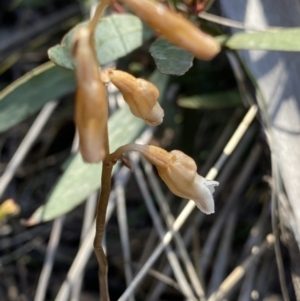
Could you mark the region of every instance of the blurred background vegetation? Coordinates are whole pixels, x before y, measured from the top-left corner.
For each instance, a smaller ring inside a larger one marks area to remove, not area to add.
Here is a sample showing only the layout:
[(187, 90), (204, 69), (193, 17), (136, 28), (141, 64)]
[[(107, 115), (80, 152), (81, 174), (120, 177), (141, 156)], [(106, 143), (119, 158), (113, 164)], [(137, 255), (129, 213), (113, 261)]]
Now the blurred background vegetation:
[[(2, 176), (0, 180), (0, 300), (15, 301), (69, 300), (67, 296), (59, 295), (68, 273), (78, 262), (74, 259), (79, 249), (83, 250), (84, 266), (71, 280), (74, 285), (68, 291), (71, 300), (98, 300), (97, 262), (92, 252), (91, 240), (85, 240), (92, 232), (96, 201), (95, 191), (99, 188), (101, 166), (84, 165), (76, 151), (77, 145), (73, 117), (75, 84), (73, 72), (50, 64), (47, 52), (50, 47), (60, 43), (63, 36), (80, 21), (88, 19), (92, 3), (82, 1), (28, 0), (8, 0), (0, 2), (0, 164)], [(205, 176), (215, 164), (220, 184), (215, 194), (216, 214), (208, 216), (194, 210), (179, 232), (196, 273), (196, 282), (200, 282), (206, 297), (194, 285), (186, 263), (180, 256), (182, 246), (175, 243), (169, 244), (196, 300), (283, 300), (279, 275), (286, 279), (286, 294), (295, 300), (289, 257), (284, 245), (279, 245), (283, 260), (282, 271), (278, 272), (272, 239), (266, 244), (266, 236), (271, 233), (271, 189), (272, 185), (270, 155), (260, 116), (255, 119), (255, 88), (236, 55), (223, 52), (210, 62), (195, 60), (190, 68), (193, 57), (185, 58), (181, 52), (174, 60), (186, 62), (182, 76), (159, 74), (149, 48), (157, 37), (152, 32), (146, 35), (147, 28), (137, 28), (136, 33), (143, 33), (143, 39), (124, 54), (104, 58), (106, 63), (140, 77), (149, 78), (160, 88), (162, 105), (165, 110), (165, 122), (155, 130), (149, 129), (129, 114), (122, 98), (114, 87), (109, 86), (111, 149), (136, 140), (158, 145), (169, 150), (180, 149), (195, 159), (201, 175)], [(152, 253), (159, 241), (155, 220), (144, 200), (148, 199), (164, 229), (168, 229), (167, 216), (162, 209), (162, 203), (168, 204), (171, 213), (176, 217), (187, 202), (174, 197), (145, 162), (133, 156), (135, 172), (131, 173), (121, 166), (116, 167), (108, 216), (106, 246), (109, 265), (109, 287), (112, 300), (117, 300)], [(172, 273), (164, 252), (129, 296), (129, 300), (186, 300), (186, 290)], [(223, 149), (241, 124), (245, 131), (236, 142), (237, 146), (231, 155), (223, 154)], [(203, 29), (218, 35), (224, 34), (224, 28), (208, 21), (196, 19)], [(243, 266), (246, 274), (234, 275), (230, 283), (223, 281), (238, 266)], [(192, 1), (173, 1), (180, 7), (192, 8)], [(122, 14), (124, 9), (116, 3), (108, 12)], [(210, 8), (211, 13), (216, 12), (217, 3)], [(129, 26), (126, 19), (120, 26)], [(224, 295), (218, 295), (221, 286)], [(232, 69), (233, 61), (239, 66)], [(245, 78), (238, 77), (241, 72)]]

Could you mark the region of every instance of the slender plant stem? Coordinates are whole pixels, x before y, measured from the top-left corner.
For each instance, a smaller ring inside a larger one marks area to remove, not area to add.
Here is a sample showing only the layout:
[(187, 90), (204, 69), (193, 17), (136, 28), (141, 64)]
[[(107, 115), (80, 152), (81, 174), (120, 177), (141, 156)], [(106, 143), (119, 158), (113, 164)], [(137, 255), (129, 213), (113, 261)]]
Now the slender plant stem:
[[(94, 249), (99, 265), (99, 280), (101, 300), (104, 301), (110, 301), (108, 287), (107, 277), (108, 267), (106, 256), (104, 250), (102, 246), (102, 242), (105, 230), (106, 209), (107, 209), (108, 202), (111, 189), (111, 183), (112, 165), (106, 164), (106, 159), (103, 160), (103, 164), (101, 180), (101, 191), (98, 203), (96, 221), (96, 233), (94, 241)], [(109, 152), (108, 131), (106, 126), (105, 137), (105, 146), (106, 158), (108, 157)]]
[(127, 144), (120, 147), (108, 156), (107, 156), (106, 160), (107, 164), (111, 165), (116, 163), (117, 161), (122, 159), (122, 157), (125, 152), (134, 151), (138, 152), (144, 156), (147, 160), (158, 167), (163, 167), (167, 165), (169, 163), (170, 155), (168, 152), (158, 147), (151, 145), (145, 145), (130, 143), (132, 144)]
[(98, 5), (96, 9), (93, 17), (90, 22), (89, 27), (92, 33), (94, 33), (96, 27), (98, 23), (107, 6), (109, 6), (111, 4), (112, 0), (102, 0), (99, 5)]
[[(106, 156), (103, 162), (102, 172), (101, 179), (101, 191), (98, 202), (96, 220), (96, 232), (94, 240), (94, 251), (96, 255), (99, 266), (99, 277), (100, 295), (102, 301), (108, 301), (110, 300), (108, 288), (107, 274), (108, 270), (108, 265), (105, 253), (102, 245), (103, 237), (105, 232), (105, 228), (106, 212), (108, 204), (109, 197), (111, 190), (111, 185), (112, 165), (107, 164), (107, 160), (109, 153), (109, 146), (108, 129), (106, 124), (104, 143), (104, 147)], [(107, 6), (111, 4), (112, 0), (102, 0), (97, 7), (93, 16), (90, 22), (89, 27), (91, 34), (93, 35), (99, 20), (104, 12)]]

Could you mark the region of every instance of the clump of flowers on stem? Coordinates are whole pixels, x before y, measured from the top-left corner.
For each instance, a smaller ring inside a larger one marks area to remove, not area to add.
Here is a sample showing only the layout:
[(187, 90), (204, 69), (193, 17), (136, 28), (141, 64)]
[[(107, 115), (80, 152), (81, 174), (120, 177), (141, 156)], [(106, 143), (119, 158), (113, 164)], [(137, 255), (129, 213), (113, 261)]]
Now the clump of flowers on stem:
[[(101, 243), (104, 235), (106, 210), (110, 192), (112, 165), (121, 158), (129, 167), (129, 162), (124, 159), (123, 153), (129, 151), (138, 151), (148, 160), (156, 166), (159, 175), (173, 193), (183, 198), (192, 199), (200, 210), (208, 214), (214, 213), (214, 201), (212, 196), (214, 189), (219, 183), (215, 181), (209, 181), (198, 174), (196, 164), (194, 160), (179, 150), (168, 152), (158, 147), (147, 145), (128, 144), (120, 147), (113, 153), (109, 155), (109, 141), (107, 125), (108, 115), (107, 95), (106, 84), (111, 81), (121, 92), (133, 115), (144, 120), (149, 125), (159, 125), (163, 120), (164, 112), (157, 100), (159, 96), (159, 91), (153, 84), (143, 79), (137, 79), (128, 73), (110, 68), (101, 72), (97, 59), (94, 42), (94, 32), (100, 18), (107, 5), (111, 4), (112, 0), (102, 0), (97, 7), (90, 24), (78, 27), (73, 39), (72, 53), (76, 63), (75, 69), (77, 85), (75, 107), (75, 121), (79, 134), (79, 149), (84, 161), (88, 163), (95, 163), (103, 161), (103, 165), (101, 181), (102, 185), (98, 206), (96, 220), (96, 233), (94, 243), (94, 248), (99, 265), (99, 282), (102, 301), (109, 301), (107, 278), (107, 261)], [(118, 0), (126, 5), (154, 29), (172, 43), (191, 52), (198, 58), (206, 60), (211, 59), (220, 52), (220, 45), (211, 37), (201, 31), (186, 19), (170, 11), (162, 4), (146, 0)]]

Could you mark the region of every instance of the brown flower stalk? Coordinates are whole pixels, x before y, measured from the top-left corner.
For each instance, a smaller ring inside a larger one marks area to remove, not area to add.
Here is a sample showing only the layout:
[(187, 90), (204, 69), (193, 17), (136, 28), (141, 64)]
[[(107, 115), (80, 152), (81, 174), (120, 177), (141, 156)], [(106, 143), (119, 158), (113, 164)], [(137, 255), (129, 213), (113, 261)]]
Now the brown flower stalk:
[[(97, 8), (94, 16), (89, 25), (85, 26), (79, 27), (74, 36), (72, 52), (76, 63), (76, 75), (77, 85), (75, 111), (75, 122), (78, 129), (80, 144), (79, 148), (84, 161), (90, 163), (98, 162), (105, 159), (109, 152), (109, 147), (107, 123), (108, 116), (107, 93), (106, 87), (101, 79), (99, 66), (94, 45), (94, 32), (99, 19), (107, 5), (112, 1), (108, 0), (103, 0)], [(106, 257), (102, 245), (103, 235), (104, 237), (106, 211), (111, 187), (111, 176), (112, 168), (104, 164), (102, 172), (101, 181), (102, 188), (98, 203), (96, 219), (96, 233), (94, 243), (94, 249), (99, 265), (99, 278), (101, 301), (110, 301), (109, 296), (107, 278), (108, 267)]]

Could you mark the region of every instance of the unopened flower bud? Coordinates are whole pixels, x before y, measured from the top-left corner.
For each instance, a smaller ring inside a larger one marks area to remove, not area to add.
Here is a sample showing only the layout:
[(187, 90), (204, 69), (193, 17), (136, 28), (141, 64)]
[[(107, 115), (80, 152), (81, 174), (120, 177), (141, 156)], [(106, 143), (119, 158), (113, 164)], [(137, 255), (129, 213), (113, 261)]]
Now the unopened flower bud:
[(159, 175), (171, 191), (176, 195), (180, 197), (193, 200), (198, 208), (205, 213), (208, 214), (214, 213), (214, 201), (213, 197), (214, 187), (220, 184), (216, 181), (210, 181), (201, 176), (197, 172), (197, 167), (195, 161), (190, 157), (178, 150), (175, 150), (168, 152), (158, 147), (147, 145), (129, 144), (119, 148), (119, 149), (110, 155), (111, 160), (120, 157), (121, 154), (127, 151), (136, 151), (140, 153), (150, 162), (156, 166)]
[(102, 78), (108, 77), (113, 84), (119, 89), (128, 105), (133, 115), (137, 117), (142, 118), (147, 124), (152, 126), (156, 126), (162, 123), (164, 115), (164, 112), (157, 100), (159, 96), (159, 92), (155, 85), (150, 82), (140, 78), (136, 78), (128, 73), (122, 71), (111, 69), (105, 69)]
[(215, 57), (220, 51), (220, 44), (215, 39), (201, 31), (189, 21), (181, 16), (169, 10), (163, 5), (158, 2), (147, 0), (119, 0), (128, 6), (131, 10), (156, 31), (166, 38), (171, 43), (193, 53), (198, 58), (204, 60), (209, 60)]
[(90, 163), (95, 163), (104, 159), (105, 155), (105, 134), (108, 116), (107, 93), (106, 88), (100, 77), (100, 72), (94, 48), (94, 39), (89, 28), (87, 27), (80, 27), (75, 34), (73, 45), (73, 53), (76, 63), (76, 71), (77, 85), (75, 109), (75, 121), (79, 134), (79, 148), (84, 161)]

